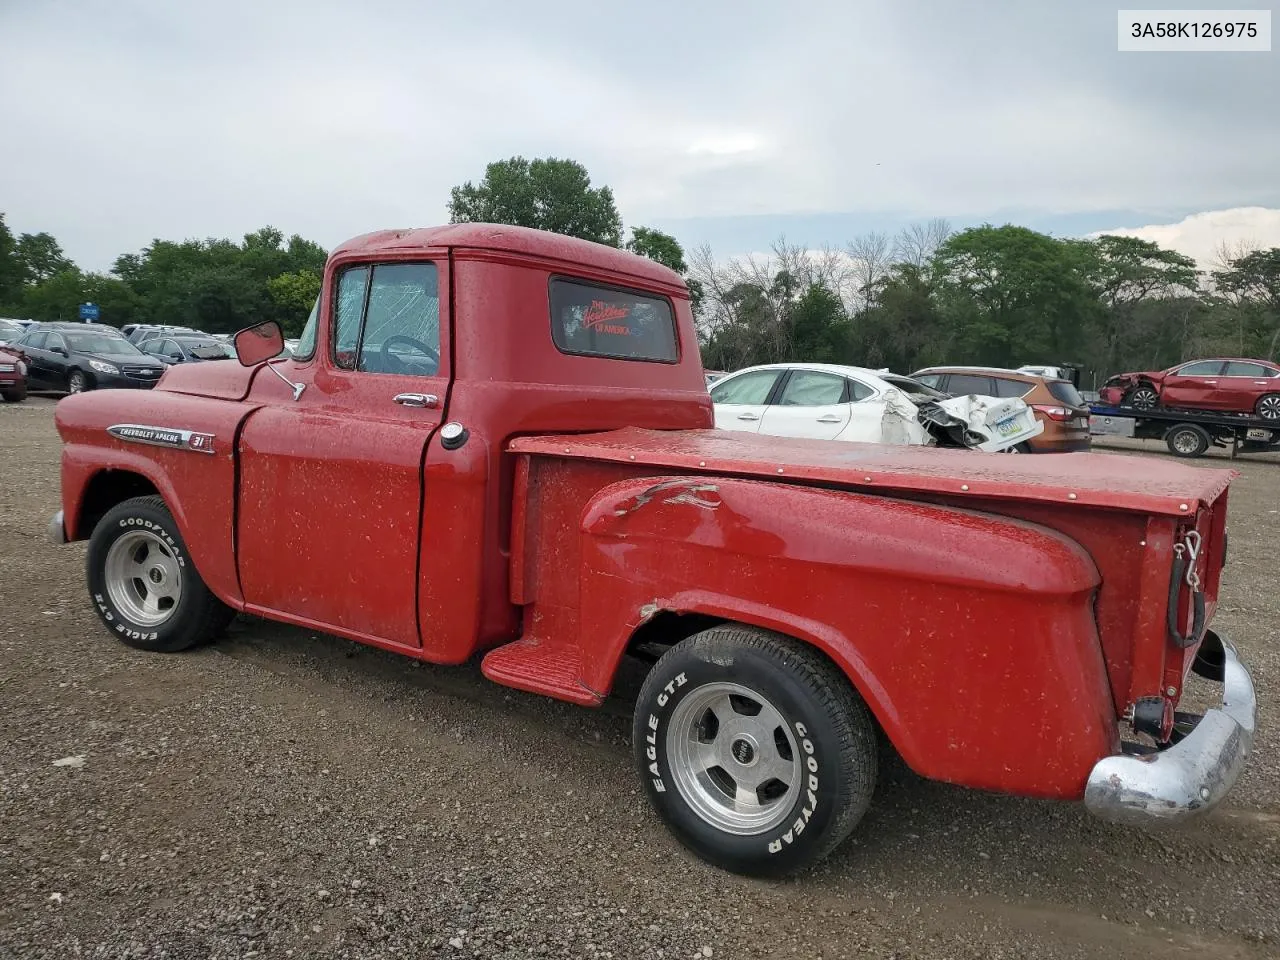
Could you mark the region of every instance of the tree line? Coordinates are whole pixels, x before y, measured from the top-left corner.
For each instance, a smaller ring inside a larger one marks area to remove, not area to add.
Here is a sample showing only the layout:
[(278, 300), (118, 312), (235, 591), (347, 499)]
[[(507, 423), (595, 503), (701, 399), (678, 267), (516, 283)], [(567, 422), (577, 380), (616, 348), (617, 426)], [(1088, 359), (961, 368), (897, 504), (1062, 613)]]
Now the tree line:
[(46, 232), (13, 235), (0, 212), (0, 315), (45, 321), (76, 321), (81, 303), (97, 303), (102, 321), (119, 327), (131, 323), (151, 323), (187, 326), (213, 333), (231, 332), (261, 320), (277, 319), (290, 337), (298, 335), (320, 289), (326, 249), (295, 234), (286, 241), (280, 230), (268, 226), (246, 235), (240, 243), (225, 239), (170, 241), (156, 239), (140, 252), (120, 255), (108, 273), (84, 271), (67, 258), (55, 237)]
[[(1206, 270), (1184, 255), (1135, 237), (1057, 238), (1016, 225), (989, 225), (954, 231), (941, 219), (913, 226), (894, 236), (870, 233), (841, 248), (811, 249), (779, 240), (767, 254), (721, 261), (705, 245), (687, 254), (674, 236), (638, 225), (626, 231), (610, 187), (593, 185), (586, 168), (571, 159), (514, 157), (489, 164), (481, 180), (455, 186), (449, 197), (450, 222), (495, 222), (548, 230), (626, 249), (659, 261), (686, 277), (693, 299), (704, 366), (729, 370), (756, 363), (802, 360), (851, 364), (904, 372), (939, 363), (1015, 366), (1027, 363), (1081, 364), (1086, 388), (1121, 370), (1159, 369), (1195, 356), (1232, 355), (1275, 360), (1280, 343), (1280, 248), (1222, 250), (1216, 265)], [(12, 235), (0, 213), (0, 314), (43, 319), (75, 319), (80, 302), (96, 302), (106, 323), (168, 322), (224, 333), (263, 319), (279, 319), (288, 334), (297, 335), (319, 289), (326, 253), (320, 245), (266, 226), (237, 243), (229, 240), (154, 241), (139, 253), (119, 256), (107, 274), (80, 271), (48, 233)]]

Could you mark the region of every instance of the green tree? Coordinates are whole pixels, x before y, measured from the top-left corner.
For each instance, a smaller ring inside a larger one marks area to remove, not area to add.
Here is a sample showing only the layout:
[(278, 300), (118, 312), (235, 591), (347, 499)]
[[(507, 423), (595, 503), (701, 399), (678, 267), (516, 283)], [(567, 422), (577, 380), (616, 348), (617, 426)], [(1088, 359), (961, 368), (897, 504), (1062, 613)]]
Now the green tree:
[(1084, 325), (1098, 304), (1086, 282), (1092, 251), (1085, 242), (1058, 240), (1023, 227), (983, 225), (951, 236), (939, 248), (933, 262), (945, 317), (955, 326), (957, 361), (983, 362), (1001, 366), (1015, 366), (1030, 357), (1061, 358), (1080, 347)]
[(1230, 300), (1230, 310), (1220, 310), (1219, 315), (1227, 314), (1234, 322), (1235, 352), (1260, 354), (1267, 360), (1275, 359), (1280, 342), (1280, 247), (1254, 251), (1233, 259), (1225, 267), (1213, 273), (1214, 288)]
[(683, 248), (675, 237), (658, 230), (644, 227), (633, 227), (631, 236), (624, 245), (627, 250), (658, 262), (683, 275), (689, 270), (685, 261)]
[(74, 267), (73, 263), (67, 258), (55, 238), (46, 231), (34, 234), (24, 233), (17, 239), (16, 254), (22, 266), (25, 283), (29, 285), (44, 282), (56, 274)]
[(321, 290), (323, 276), (319, 270), (301, 270), (296, 272), (281, 274), (267, 281), (267, 288), (271, 298), (280, 311), (280, 320), (286, 336), (295, 337), (299, 336), (314, 303)]
[(21, 301), (25, 272), (17, 253), (17, 243), (4, 219), (4, 214), (0, 212), (0, 307), (10, 311)]
[(451, 189), (449, 205), (451, 222), (481, 222), (516, 225), (550, 231), (617, 247), (621, 243), (622, 223), (611, 190), (606, 186), (592, 188), (587, 169), (573, 160), (552, 158), (529, 160), (518, 156), (488, 164), (484, 177), (477, 185), (469, 181)]
[(1139, 311), (1140, 306), (1155, 297), (1183, 296), (1196, 290), (1197, 273), (1194, 260), (1174, 251), (1162, 249), (1156, 243), (1132, 237), (1105, 235), (1093, 241), (1089, 280), (1103, 308), (1095, 313), (1102, 352), (1093, 360), (1104, 370), (1114, 370), (1122, 355), (1144, 352), (1151, 342), (1152, 331), (1137, 320), (1152, 318), (1151, 311)]

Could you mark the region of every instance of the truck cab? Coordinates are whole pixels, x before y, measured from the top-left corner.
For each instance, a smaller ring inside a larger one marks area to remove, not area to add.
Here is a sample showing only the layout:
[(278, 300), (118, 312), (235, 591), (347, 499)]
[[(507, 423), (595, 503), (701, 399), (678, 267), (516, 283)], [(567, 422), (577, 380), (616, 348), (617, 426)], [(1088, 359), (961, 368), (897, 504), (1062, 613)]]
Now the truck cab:
[[(61, 400), (62, 507), (49, 526), (55, 541), (88, 540), (89, 596), (108, 630), (142, 651), (175, 652), (214, 638), (237, 612), (298, 625), (443, 664), (479, 659), (490, 680), (592, 707), (606, 699), (624, 655), (652, 664), (635, 709), (636, 767), (654, 808), (683, 843), (710, 861), (743, 873), (780, 874), (822, 857), (850, 834), (872, 797), (880, 738), (922, 776), (1014, 794), (1081, 800), (1098, 815), (1140, 823), (1184, 819), (1207, 810), (1229, 791), (1252, 745), (1253, 686), (1232, 645), (1210, 629), (1226, 552), (1226, 497), (1233, 473), (1176, 467), (1158, 484), (1127, 458), (1094, 454), (1000, 458), (964, 451), (780, 438), (716, 431), (686, 286), (672, 270), (624, 251), (519, 227), (467, 224), (358, 236), (330, 254), (319, 299), (291, 358), (272, 322), (237, 334), (238, 363), (175, 365), (149, 393), (115, 391)], [(1176, 709), (1191, 671), (1223, 684), (1224, 704), (1193, 720)]]

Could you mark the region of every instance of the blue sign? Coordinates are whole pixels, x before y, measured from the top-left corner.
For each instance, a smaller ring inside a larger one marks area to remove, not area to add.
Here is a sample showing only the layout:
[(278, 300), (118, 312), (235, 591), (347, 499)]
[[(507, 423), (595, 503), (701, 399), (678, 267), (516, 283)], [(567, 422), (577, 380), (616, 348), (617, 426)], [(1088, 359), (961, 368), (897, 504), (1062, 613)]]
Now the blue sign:
[(79, 306), (79, 316), (82, 321), (87, 322), (95, 322), (99, 319), (100, 313), (98, 305), (91, 303), (84, 303)]

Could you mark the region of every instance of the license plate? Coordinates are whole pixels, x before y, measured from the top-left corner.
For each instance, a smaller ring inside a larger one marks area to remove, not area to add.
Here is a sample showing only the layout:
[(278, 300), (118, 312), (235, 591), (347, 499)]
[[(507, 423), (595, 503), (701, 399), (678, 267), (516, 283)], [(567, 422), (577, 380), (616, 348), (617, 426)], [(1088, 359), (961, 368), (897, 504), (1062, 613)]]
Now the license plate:
[(995, 431), (1002, 437), (1007, 437), (1018, 433), (1022, 431), (1022, 427), (1016, 415), (1000, 421), (994, 425)]
[(1264, 429), (1249, 429), (1246, 435), (1247, 439), (1266, 442), (1272, 440), (1272, 432)]

